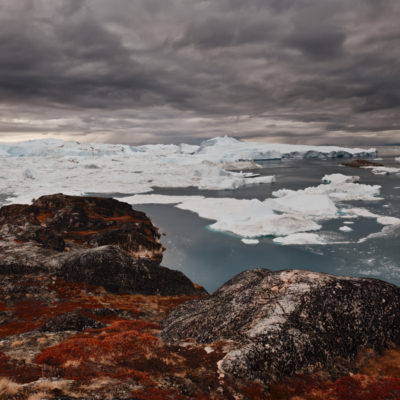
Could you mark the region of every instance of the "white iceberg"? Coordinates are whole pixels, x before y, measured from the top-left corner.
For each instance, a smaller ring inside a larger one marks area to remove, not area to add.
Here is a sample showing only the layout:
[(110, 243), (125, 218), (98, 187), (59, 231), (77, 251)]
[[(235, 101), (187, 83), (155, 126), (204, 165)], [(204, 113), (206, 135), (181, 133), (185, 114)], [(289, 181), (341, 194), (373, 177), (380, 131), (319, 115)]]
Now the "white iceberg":
[(340, 173), (336, 173), (334, 174), (324, 175), (322, 179), (321, 180), (322, 183), (327, 184), (333, 184), (338, 185), (336, 184), (350, 183), (359, 182), (360, 178), (359, 176), (348, 176)]
[(381, 186), (379, 185), (370, 185), (355, 183), (360, 178), (356, 176), (351, 177), (340, 174), (335, 174), (331, 175), (324, 175), (323, 180), (327, 183), (316, 186), (308, 187), (304, 189), (295, 191), (293, 190), (283, 189), (272, 192), (273, 196), (280, 198), (283, 197), (302, 194), (311, 195), (323, 194), (329, 196), (329, 198), (335, 202), (357, 200), (365, 200), (372, 201), (383, 200), (379, 197)]
[(287, 213), (299, 214), (318, 217), (325, 219), (337, 216), (338, 210), (331, 198), (327, 194), (321, 193), (306, 193), (299, 191), (301, 192), (290, 192), (286, 195), (278, 198), (268, 200), (269, 203), (274, 210)]
[(23, 171), (23, 177), (29, 179), (35, 179), (36, 177), (36, 175), (31, 169), (27, 168)]
[(339, 227), (339, 230), (343, 232), (350, 232), (354, 230), (348, 226), (344, 225), (344, 226)]
[(352, 148), (346, 148), (334, 146), (321, 146), (295, 145), (276, 143), (252, 142), (243, 142), (230, 137), (225, 136), (210, 139), (201, 143), (196, 153), (210, 159), (249, 160), (267, 160), (287, 158), (334, 158), (338, 157), (342, 158), (355, 157), (365, 157), (367, 156), (376, 157), (377, 153), (376, 149), (372, 148), (368, 149)]
[(400, 168), (389, 167), (377, 166), (376, 167), (370, 166), (362, 167), (362, 168), (367, 169), (371, 169), (372, 173), (376, 175), (385, 175), (400, 174)]
[(251, 245), (255, 245), (259, 244), (259, 240), (257, 239), (250, 239), (242, 238), (241, 240), (244, 244)]
[(274, 242), (283, 245), (324, 245), (328, 243), (321, 237), (317, 234), (313, 233), (296, 233), (283, 237), (278, 237), (272, 240)]

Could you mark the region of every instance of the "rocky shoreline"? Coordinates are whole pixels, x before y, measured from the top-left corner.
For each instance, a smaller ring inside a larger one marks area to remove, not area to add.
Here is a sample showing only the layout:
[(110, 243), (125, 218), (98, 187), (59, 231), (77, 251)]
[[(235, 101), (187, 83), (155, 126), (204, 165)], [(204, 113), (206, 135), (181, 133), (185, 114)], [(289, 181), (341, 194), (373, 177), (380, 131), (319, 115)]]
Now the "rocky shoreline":
[(143, 213), (135, 211), (127, 204), (112, 199), (56, 195), (40, 197), (30, 205), (11, 205), (0, 208), (0, 399), (115, 399), (334, 399), (400, 399), (400, 288), (380, 280), (343, 277), (293, 270), (273, 272), (261, 269), (245, 271), (232, 279), (211, 295), (179, 272), (161, 266), (162, 250), (158, 230)]

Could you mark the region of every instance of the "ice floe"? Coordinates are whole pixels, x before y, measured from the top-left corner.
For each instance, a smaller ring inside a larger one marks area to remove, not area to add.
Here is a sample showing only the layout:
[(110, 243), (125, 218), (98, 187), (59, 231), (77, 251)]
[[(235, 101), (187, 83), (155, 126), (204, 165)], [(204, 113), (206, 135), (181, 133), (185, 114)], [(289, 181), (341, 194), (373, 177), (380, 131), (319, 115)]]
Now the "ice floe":
[(377, 223), (381, 224), (382, 225), (395, 225), (400, 224), (400, 218), (389, 216), (380, 215), (372, 212), (364, 208), (352, 207), (354, 208), (349, 208), (343, 209), (343, 213), (344, 212), (346, 216), (353, 217), (351, 216), (358, 217), (372, 218), (376, 219)]
[(369, 185), (357, 183), (355, 182), (360, 178), (354, 176), (352, 177), (340, 174), (333, 174), (331, 175), (325, 175), (322, 180), (327, 183), (316, 186), (308, 187), (304, 189), (295, 191), (287, 189), (282, 189), (273, 192), (273, 196), (280, 198), (288, 196), (301, 194), (308, 195), (326, 195), (335, 202), (340, 201), (363, 200), (383, 200), (380, 196), (379, 198), (381, 186), (379, 185)]
[(296, 233), (283, 237), (278, 237), (272, 240), (276, 243), (283, 245), (324, 245), (328, 243), (319, 235), (314, 233)]
[(388, 167), (378, 166), (374, 167), (370, 166), (365, 166), (367, 167), (361, 167), (365, 169), (370, 169), (373, 174), (378, 175), (385, 175), (400, 174), (400, 168)]
[[(328, 219), (336, 216), (338, 212), (337, 208), (331, 198), (326, 193), (306, 193), (302, 191), (293, 191), (283, 192), (279, 191), (280, 197), (273, 199), (267, 200), (273, 210), (287, 213), (300, 214), (310, 216), (320, 217), (322, 219)], [(277, 191), (272, 194), (277, 195)]]
[[(353, 200), (361, 197), (368, 200), (375, 199), (379, 195), (380, 187), (354, 183), (359, 178), (336, 174), (332, 176), (324, 176), (325, 181), (330, 183), (295, 191), (282, 189), (273, 193), (276, 198), (268, 198), (263, 201), (256, 199), (217, 198), (197, 196), (138, 195), (123, 199), (133, 204), (150, 203), (174, 204), (177, 208), (194, 212), (203, 218), (216, 221), (208, 226), (211, 230), (231, 233), (245, 239), (257, 239), (264, 236), (275, 236), (274, 242), (282, 244), (316, 244), (339, 243), (336, 239), (314, 233), (322, 228), (320, 222), (329, 219), (367, 217), (377, 218), (380, 223), (395, 223), (392, 217), (386, 217), (374, 214), (365, 209), (359, 208), (345, 208), (340, 204), (345, 200)], [(340, 230), (348, 232), (352, 229), (345, 226)]]
[(241, 240), (244, 244), (251, 245), (255, 245), (259, 244), (259, 240), (257, 239), (250, 239), (242, 238)]

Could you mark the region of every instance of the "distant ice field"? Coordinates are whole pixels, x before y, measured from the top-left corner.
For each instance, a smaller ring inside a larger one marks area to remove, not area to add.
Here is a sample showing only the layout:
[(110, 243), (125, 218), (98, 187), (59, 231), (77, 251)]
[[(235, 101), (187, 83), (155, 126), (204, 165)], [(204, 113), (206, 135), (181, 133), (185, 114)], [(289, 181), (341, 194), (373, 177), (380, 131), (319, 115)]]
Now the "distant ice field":
[(136, 147), (119, 145), (83, 144), (56, 140), (34, 141), (10, 145), (0, 143), (0, 203), (26, 203), (44, 194), (60, 192), (78, 195), (98, 195), (119, 198), (146, 212), (166, 236), (162, 238), (166, 251), (163, 264), (183, 271), (192, 279), (212, 291), (238, 272), (251, 267), (264, 267), (272, 269), (299, 268), (347, 275), (372, 276), (400, 284), (400, 252), (397, 245), (400, 233), (400, 167), (395, 157), (399, 152), (387, 156), (380, 154), (380, 162), (386, 167), (375, 169), (357, 169), (340, 166), (342, 160), (352, 156), (377, 158), (376, 149), (361, 149), (240, 142), (230, 137), (210, 139), (199, 146), (185, 145), (153, 145)]

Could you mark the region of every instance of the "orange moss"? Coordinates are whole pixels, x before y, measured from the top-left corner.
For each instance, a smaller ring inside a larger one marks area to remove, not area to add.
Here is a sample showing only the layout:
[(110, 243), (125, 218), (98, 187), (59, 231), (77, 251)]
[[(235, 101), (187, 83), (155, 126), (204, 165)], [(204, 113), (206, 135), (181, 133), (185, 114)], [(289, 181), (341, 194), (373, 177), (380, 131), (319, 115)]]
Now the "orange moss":
[(12, 335), (28, 332), (33, 330), (36, 329), (41, 326), (41, 323), (36, 323), (28, 321), (14, 321), (6, 325), (0, 327), (0, 338), (6, 337)]
[(385, 350), (380, 356), (370, 358), (361, 368), (361, 373), (370, 376), (383, 376), (395, 378), (400, 378), (400, 347), (396, 349)]
[(253, 400), (254, 399), (261, 399), (266, 396), (265, 395), (265, 391), (264, 386), (257, 382), (251, 382), (246, 385), (242, 386), (241, 385), (240, 391), (245, 397), (245, 399)]
[(142, 366), (144, 371), (147, 367), (152, 370), (152, 358), (156, 355), (158, 348), (158, 339), (150, 333), (158, 326), (144, 321), (116, 321), (109, 327), (102, 329), (93, 329), (69, 339), (58, 345), (46, 349), (35, 358), (37, 363), (59, 368), (63, 377), (74, 378), (79, 378), (98, 375), (102, 373), (112, 376), (121, 374), (121, 368), (136, 369)]
[(101, 218), (105, 221), (126, 222), (143, 223), (143, 220), (132, 217), (134, 216), (126, 215), (122, 215), (120, 216), (107, 217)]
[(95, 230), (88, 230), (86, 231), (78, 231), (68, 232), (70, 233), (66, 234), (66, 237), (82, 236), (86, 236), (93, 235), (97, 234), (103, 230), (93, 231)]
[(36, 219), (40, 222), (45, 222), (43, 221), (47, 220), (47, 218), (51, 216), (51, 213), (47, 212), (38, 212), (40, 213), (36, 215)]
[(391, 399), (396, 400), (400, 399), (400, 379), (388, 378), (381, 378), (373, 379), (363, 376), (357, 375), (355, 376), (347, 376), (340, 379), (334, 383), (332, 389), (330, 390), (335, 400), (346, 400), (350, 399), (355, 400), (387, 400)]
[(30, 382), (35, 381), (41, 377), (42, 373), (41, 368), (37, 366), (17, 365), (11, 362), (9, 357), (0, 351), (0, 377), (11, 378), (14, 382), (21, 383), (26, 383)]
[(348, 375), (334, 382), (325, 381), (316, 376), (299, 376), (285, 379), (278, 383), (272, 385), (266, 398), (270, 400), (282, 400), (286, 399), (321, 400), (396, 400), (400, 399), (400, 379), (384, 377), (378, 378), (373, 378), (363, 375)]
[(176, 391), (171, 389), (167, 390), (161, 388), (155, 387), (150, 388), (142, 389), (141, 390), (132, 392), (132, 394), (136, 399), (141, 400), (182, 400), (189, 398), (180, 394)]

